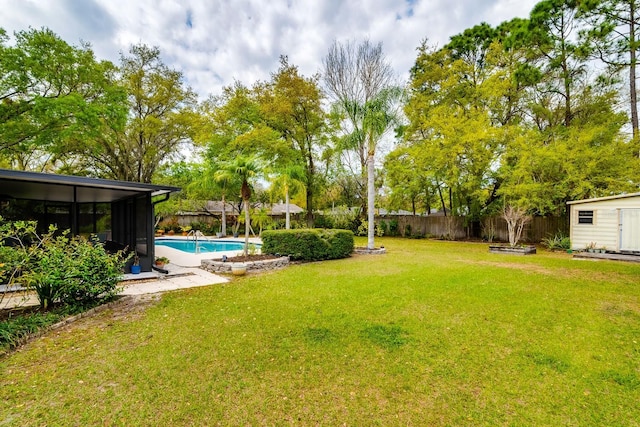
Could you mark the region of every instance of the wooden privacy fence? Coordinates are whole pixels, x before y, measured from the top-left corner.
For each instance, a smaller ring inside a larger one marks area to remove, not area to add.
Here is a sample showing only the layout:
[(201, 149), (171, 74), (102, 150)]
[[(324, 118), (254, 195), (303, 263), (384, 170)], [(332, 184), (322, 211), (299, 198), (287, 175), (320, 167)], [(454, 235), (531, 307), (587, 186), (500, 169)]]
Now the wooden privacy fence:
[[(491, 217), (479, 222), (466, 222), (464, 217), (394, 215), (392, 216), (380, 216), (375, 219), (379, 227), (382, 221), (386, 222), (385, 230), (389, 230), (397, 221), (397, 233), (405, 237), (418, 236), (441, 238), (456, 240), (461, 239), (480, 239), (498, 241), (508, 241), (508, 233), (506, 221), (500, 216)], [(560, 232), (568, 236), (569, 232), (569, 225), (566, 217), (534, 217), (526, 226), (522, 236), (522, 242), (537, 243)]]

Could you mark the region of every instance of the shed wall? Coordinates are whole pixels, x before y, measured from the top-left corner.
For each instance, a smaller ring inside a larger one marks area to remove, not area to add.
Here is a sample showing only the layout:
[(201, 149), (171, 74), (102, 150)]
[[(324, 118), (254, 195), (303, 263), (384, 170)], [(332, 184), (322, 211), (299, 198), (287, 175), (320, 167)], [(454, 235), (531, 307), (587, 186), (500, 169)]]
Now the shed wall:
[[(570, 231), (570, 237), (573, 250), (585, 249), (592, 241), (599, 248), (605, 247), (609, 250), (620, 251), (620, 209), (640, 209), (640, 197), (628, 197), (615, 199), (578, 203), (570, 205), (571, 224)], [(593, 224), (578, 224), (578, 211), (594, 211)]]

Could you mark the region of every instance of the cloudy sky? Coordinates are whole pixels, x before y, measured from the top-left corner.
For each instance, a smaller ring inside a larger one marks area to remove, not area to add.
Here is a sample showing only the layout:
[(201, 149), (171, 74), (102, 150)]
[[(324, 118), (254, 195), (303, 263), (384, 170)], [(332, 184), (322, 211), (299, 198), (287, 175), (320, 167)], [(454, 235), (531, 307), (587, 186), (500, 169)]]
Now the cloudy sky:
[(119, 52), (126, 52), (131, 44), (142, 43), (159, 47), (166, 64), (183, 72), (187, 81), (203, 98), (238, 80), (249, 85), (277, 70), (279, 56), (284, 55), (307, 76), (320, 70), (322, 59), (334, 39), (341, 41), (370, 39), (374, 42), (383, 42), (385, 53), (400, 77), (405, 79), (416, 56), (416, 49), (424, 39), (438, 46), (446, 44), (450, 37), (484, 21), (494, 25), (517, 16), (526, 18), (537, 0), (216, 0), (0, 0), (0, 26), (10, 34), (17, 30), (48, 27), (70, 44), (78, 45), (81, 40), (90, 42), (98, 58), (118, 62)]

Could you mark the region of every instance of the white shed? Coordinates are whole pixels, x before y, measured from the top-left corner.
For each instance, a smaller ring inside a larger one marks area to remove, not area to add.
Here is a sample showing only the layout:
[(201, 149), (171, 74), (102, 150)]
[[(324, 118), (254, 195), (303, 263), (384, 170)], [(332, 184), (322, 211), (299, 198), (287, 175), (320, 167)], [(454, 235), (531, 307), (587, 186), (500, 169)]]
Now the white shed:
[(570, 209), (570, 236), (572, 249), (577, 250), (584, 249), (592, 243), (597, 248), (605, 248), (609, 251), (622, 252), (640, 252), (640, 193), (629, 194), (567, 202)]

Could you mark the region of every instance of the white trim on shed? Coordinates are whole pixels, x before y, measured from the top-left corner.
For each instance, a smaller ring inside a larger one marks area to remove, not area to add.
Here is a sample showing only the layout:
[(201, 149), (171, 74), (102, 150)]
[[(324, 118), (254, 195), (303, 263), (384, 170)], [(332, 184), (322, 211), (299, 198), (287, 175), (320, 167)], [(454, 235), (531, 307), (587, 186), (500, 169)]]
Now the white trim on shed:
[(610, 251), (623, 252), (640, 252), (640, 193), (628, 194), (573, 201), (568, 202), (570, 218), (570, 237), (573, 250), (584, 249), (592, 244), (597, 248), (605, 248)]

